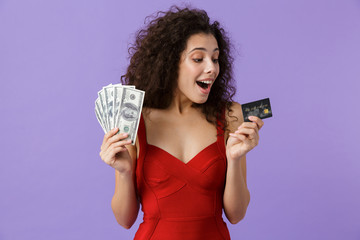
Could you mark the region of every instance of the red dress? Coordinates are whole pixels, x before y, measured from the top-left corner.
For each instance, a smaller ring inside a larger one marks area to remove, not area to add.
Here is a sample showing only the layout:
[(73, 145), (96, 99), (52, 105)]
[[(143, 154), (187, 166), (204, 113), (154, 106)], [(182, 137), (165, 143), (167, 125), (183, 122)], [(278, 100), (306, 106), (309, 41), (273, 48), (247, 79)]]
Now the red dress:
[(141, 240), (229, 240), (230, 236), (226, 224), (222, 218), (223, 196), (226, 172), (226, 161), (224, 137), (223, 131), (219, 126), (217, 129), (218, 136), (216, 141), (205, 148), (201, 151), (186, 164), (177, 158), (160, 148), (153, 145), (147, 144), (145, 124), (143, 118), (141, 117), (138, 133), (140, 148), (139, 157), (137, 161), (136, 172), (137, 189), (144, 214), (143, 223), (141, 223), (134, 239)]

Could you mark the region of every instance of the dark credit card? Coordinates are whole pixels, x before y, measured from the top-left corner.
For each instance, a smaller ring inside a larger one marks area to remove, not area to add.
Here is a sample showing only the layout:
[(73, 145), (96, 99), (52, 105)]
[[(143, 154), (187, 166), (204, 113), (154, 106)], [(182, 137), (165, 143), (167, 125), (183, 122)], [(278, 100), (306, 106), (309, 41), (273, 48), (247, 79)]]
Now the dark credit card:
[(269, 98), (265, 98), (267, 99), (264, 99), (248, 103), (242, 105), (242, 109), (245, 123), (246, 122), (252, 122), (247, 118), (250, 116), (256, 116), (260, 118), (261, 119), (272, 117), (272, 112)]

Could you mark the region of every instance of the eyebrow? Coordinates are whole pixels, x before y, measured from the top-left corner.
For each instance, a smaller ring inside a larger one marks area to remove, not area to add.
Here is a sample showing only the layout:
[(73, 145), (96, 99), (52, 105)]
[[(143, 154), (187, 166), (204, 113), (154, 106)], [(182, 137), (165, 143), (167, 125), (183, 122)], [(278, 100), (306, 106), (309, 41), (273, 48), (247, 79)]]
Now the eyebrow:
[[(199, 48), (195, 48), (190, 51), (189, 52), (188, 54), (194, 51), (199, 50), (203, 51), (207, 51), (207, 49), (206, 48), (198, 47)], [(213, 52), (218, 51), (219, 51), (219, 48), (215, 48), (213, 51)]]

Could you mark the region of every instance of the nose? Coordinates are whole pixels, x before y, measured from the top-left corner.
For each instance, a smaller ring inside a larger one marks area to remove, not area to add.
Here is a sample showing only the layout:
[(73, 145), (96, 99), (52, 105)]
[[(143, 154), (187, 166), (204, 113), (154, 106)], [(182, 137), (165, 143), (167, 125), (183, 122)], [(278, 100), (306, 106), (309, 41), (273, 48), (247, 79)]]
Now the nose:
[(217, 67), (215, 63), (214, 63), (211, 59), (207, 61), (204, 71), (206, 73), (215, 73), (216, 71), (216, 67)]

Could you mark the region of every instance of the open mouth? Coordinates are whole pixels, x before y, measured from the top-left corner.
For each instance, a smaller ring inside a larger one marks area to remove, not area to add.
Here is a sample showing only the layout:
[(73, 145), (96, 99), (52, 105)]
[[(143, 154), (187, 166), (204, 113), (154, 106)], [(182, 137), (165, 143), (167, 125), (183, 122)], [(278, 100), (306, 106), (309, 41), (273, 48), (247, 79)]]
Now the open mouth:
[(208, 89), (212, 82), (210, 81), (196, 81), (197, 85), (204, 89)]

